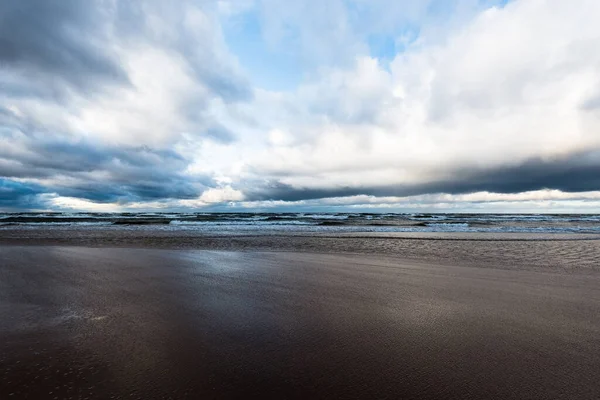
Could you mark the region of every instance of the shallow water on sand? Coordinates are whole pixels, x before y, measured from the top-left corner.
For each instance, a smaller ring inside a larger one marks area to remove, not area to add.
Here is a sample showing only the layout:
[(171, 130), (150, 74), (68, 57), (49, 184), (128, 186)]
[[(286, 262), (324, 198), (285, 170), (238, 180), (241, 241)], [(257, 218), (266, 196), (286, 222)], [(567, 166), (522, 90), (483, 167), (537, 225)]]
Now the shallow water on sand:
[(283, 251), (323, 253), (350, 253), (394, 256), (414, 260), (422, 260), (445, 264), (484, 266), (506, 269), (536, 269), (544, 271), (555, 269), (566, 271), (600, 271), (600, 234), (565, 234), (434, 232), (344, 232), (308, 233), (300, 231), (260, 231), (249, 234), (245, 232), (202, 232), (191, 230), (164, 230), (152, 228), (127, 230), (109, 228), (101, 229), (90, 227), (53, 227), (32, 229), (0, 229), (0, 245), (55, 245), (97, 247), (119, 247), (220, 250), (235, 251)]

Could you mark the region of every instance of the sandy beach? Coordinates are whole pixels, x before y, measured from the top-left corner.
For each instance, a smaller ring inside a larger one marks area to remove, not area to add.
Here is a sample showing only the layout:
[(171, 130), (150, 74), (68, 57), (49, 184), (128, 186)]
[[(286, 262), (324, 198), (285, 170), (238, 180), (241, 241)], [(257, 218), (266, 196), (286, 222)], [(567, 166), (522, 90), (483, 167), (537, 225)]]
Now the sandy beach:
[[(592, 399), (600, 397), (600, 274), (585, 261), (598, 255), (598, 241), (553, 243), (506, 241), (500, 244), (509, 261), (485, 262), (486, 242), (464, 241), (460, 246), (471, 248), (477, 262), (463, 263), (469, 252), (451, 257), (452, 243), (436, 243), (416, 253), (376, 255), (343, 252), (275, 252), (247, 248), (234, 251), (198, 249), (164, 249), (37, 245), (31, 241), (23, 245), (3, 243), (0, 249), (0, 397), (13, 399), (126, 398), (416, 398)], [(544, 268), (526, 262), (544, 247), (552, 248), (568, 261)], [(450, 257), (435, 260), (435, 246), (446, 246)], [(583, 246), (590, 247), (577, 264), (575, 252)]]

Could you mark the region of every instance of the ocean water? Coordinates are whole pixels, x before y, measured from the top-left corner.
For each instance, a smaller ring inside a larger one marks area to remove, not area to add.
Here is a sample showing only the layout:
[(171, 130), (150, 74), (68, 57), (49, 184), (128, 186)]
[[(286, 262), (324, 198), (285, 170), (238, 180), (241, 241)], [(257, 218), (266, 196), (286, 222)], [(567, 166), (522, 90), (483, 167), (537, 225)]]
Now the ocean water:
[(390, 213), (384, 214), (362, 213), (0, 213), (0, 229), (52, 227), (92, 227), (131, 230), (173, 230), (224, 233), (279, 231), (318, 232), (474, 232), (513, 233), (584, 233), (589, 234), (600, 233), (600, 215), (596, 214), (466, 214), (444, 213), (436, 214), (414, 213)]

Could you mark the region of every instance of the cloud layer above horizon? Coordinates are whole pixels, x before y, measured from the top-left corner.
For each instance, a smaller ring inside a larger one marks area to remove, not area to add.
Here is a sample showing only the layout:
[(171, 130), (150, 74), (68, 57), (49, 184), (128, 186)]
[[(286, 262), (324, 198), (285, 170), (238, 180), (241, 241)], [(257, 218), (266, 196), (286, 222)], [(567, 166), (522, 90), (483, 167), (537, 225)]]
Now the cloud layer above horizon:
[(185, 0), (181, 2), (100, 0), (82, 1), (9, 0), (0, 3), (0, 210), (70, 210), (115, 211), (151, 209), (246, 210), (346, 210), (429, 211), (600, 212), (600, 51), (600, 2), (593, 0), (305, 0), (291, 3), (274, 0)]

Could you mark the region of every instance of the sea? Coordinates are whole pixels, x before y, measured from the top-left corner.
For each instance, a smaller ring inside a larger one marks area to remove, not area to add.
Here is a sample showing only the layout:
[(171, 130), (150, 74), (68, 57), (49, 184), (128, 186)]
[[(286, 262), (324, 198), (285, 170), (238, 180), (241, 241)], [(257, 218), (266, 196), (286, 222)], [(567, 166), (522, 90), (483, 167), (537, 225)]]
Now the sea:
[(42, 227), (92, 227), (105, 229), (142, 230), (178, 230), (220, 233), (244, 233), (278, 231), (311, 232), (474, 232), (513, 233), (583, 233), (587, 234), (600, 233), (600, 214), (500, 214), (428, 213), (196, 213), (192, 212), (138, 213), (79, 213), (57, 212), (23, 212), (19, 213), (0, 213), (0, 229), (33, 229)]

